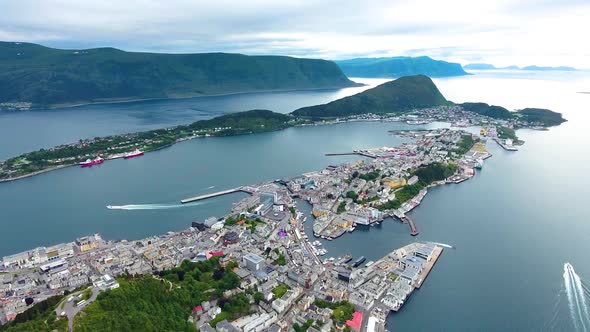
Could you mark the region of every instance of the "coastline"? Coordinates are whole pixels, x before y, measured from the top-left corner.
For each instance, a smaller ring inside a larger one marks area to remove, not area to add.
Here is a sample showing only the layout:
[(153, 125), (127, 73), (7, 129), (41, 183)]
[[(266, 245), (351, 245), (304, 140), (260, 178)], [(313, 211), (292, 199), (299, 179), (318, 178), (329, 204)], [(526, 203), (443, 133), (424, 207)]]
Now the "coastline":
[[(71, 103), (55, 104), (39, 107), (32, 107), (28, 110), (33, 110), (37, 111), (42, 110), (50, 110), (64, 108), (73, 108), (85, 106), (116, 104), (124, 104), (136, 102), (153, 101), (179, 100), (196, 98), (215, 97), (264, 93), (271, 93), (316, 91), (329, 90), (335, 90), (358, 87), (367, 86), (367, 84), (352, 81), (356, 84), (348, 86), (333, 86), (313, 88), (283, 89), (276, 89), (254, 90), (240, 91), (223, 93), (207, 94), (184, 95), (152, 98), (126, 98), (100, 101), (86, 102), (75, 102)], [(1, 108), (0, 111), (4, 111)]]
[(74, 166), (77, 164), (67, 164), (65, 165), (61, 165), (52, 167), (38, 171), (31, 173), (12, 178), (0, 179), (0, 183), (11, 182), (34, 176), (39, 175), (53, 171)]

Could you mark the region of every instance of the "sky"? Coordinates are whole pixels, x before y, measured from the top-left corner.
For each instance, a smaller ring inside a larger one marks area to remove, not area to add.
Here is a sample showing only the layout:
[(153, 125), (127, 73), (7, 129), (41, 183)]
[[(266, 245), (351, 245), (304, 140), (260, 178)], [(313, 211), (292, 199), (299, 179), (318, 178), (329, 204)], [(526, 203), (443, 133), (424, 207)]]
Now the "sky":
[(514, 65), (573, 66), (579, 68), (590, 68), (590, 0), (494, 0), (484, 1), (462, 0), (368, 0), (360, 1), (338, 0), (214, 0), (0, 0), (0, 40), (30, 42), (61, 48), (115, 47), (130, 51), (168, 52), (173, 53), (222, 52), (252, 54), (273, 54), (330, 59), (385, 56), (413, 56), (426, 55), (438, 59), (462, 63), (486, 62), (499, 66)]

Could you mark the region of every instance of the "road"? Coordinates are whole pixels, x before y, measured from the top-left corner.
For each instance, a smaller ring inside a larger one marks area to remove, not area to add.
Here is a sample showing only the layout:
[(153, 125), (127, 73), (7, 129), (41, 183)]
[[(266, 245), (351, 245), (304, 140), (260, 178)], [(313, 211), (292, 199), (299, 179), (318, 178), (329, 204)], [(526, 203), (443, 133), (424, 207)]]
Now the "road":
[[(73, 294), (68, 295), (65, 301), (66, 301), (64, 306), (65, 307), (61, 308), (61, 304), (58, 305), (56, 309), (56, 313), (59, 317), (63, 311), (68, 319), (68, 331), (71, 332), (73, 331), (73, 326), (74, 318), (78, 312), (82, 310), (86, 306), (91, 303), (95, 300), (99, 292), (99, 290), (95, 288), (90, 288), (92, 292), (91, 296), (85, 304), (80, 306), (73, 305), (80, 300), (76, 297), (85, 291), (81, 291)], [(67, 298), (74, 297), (74, 300), (68, 302)]]

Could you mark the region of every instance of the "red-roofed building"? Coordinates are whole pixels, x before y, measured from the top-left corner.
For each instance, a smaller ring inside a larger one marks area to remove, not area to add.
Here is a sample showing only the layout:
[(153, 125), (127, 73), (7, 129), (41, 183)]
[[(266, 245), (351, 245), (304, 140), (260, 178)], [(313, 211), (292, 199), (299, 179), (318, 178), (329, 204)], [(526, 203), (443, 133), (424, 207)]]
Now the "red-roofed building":
[(199, 306), (195, 306), (192, 310), (193, 315), (199, 316), (200, 315), (203, 313), (203, 309), (201, 305), (197, 305)]
[(15, 313), (11, 311), (9, 311), (5, 316), (7, 321), (9, 322), (15, 319), (16, 317), (16, 313)]
[(351, 320), (347, 320), (346, 323), (347, 326), (356, 331), (360, 331), (361, 327), (362, 319), (363, 316), (362, 313), (357, 311), (353, 313), (353, 317)]
[(219, 257), (224, 255), (223, 251), (219, 250), (221, 251), (215, 251), (211, 252), (211, 256), (214, 257)]

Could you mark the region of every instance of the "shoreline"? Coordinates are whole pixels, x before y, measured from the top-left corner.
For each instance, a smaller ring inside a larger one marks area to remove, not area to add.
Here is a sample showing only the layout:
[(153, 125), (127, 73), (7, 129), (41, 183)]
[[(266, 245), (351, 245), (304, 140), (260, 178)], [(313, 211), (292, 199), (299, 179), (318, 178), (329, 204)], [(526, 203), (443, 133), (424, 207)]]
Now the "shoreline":
[[(25, 111), (39, 111), (61, 109), (67, 109), (85, 106), (119, 104), (125, 104), (137, 102), (154, 101), (180, 100), (187, 99), (213, 97), (217, 97), (263, 93), (271, 93), (316, 91), (329, 90), (338, 90), (348, 88), (367, 86), (368, 84), (361, 83), (353, 81), (354, 85), (311, 88), (289, 89), (275, 89), (257, 90), (243, 91), (209, 94), (201, 94), (182, 96), (156, 97), (154, 98), (125, 98), (118, 100), (110, 100), (90, 102), (78, 102), (59, 104), (52, 104), (47, 106), (37, 107), (32, 107), (28, 110), (22, 110)], [(2, 108), (0, 111), (4, 111)]]
[[(164, 149), (185, 141), (188, 141), (199, 138), (209, 138), (230, 137), (235, 136), (257, 134), (267, 132), (282, 131), (289, 128), (315, 126), (319, 126), (334, 125), (353, 122), (395, 122), (406, 123), (402, 120), (389, 117), (388, 118), (386, 113), (383, 118), (354, 118), (335, 120), (327, 120), (325, 119), (306, 124), (300, 124), (290, 125), (284, 128), (277, 129), (259, 132), (238, 133), (236, 134), (215, 136), (217, 135), (193, 136), (176, 139), (175, 142), (156, 148), (152, 150), (144, 151), (146, 154), (152, 152)], [(61, 165), (38, 171), (32, 173), (4, 179), (0, 179), (0, 183), (9, 182), (18, 180), (38, 175), (63, 168), (77, 165), (75, 164), (69, 164), (67, 165)], [(118, 158), (111, 158), (111, 156), (104, 157), (105, 161)], [(439, 122), (452, 124), (452, 122), (439, 120)], [(5, 160), (0, 160), (1, 164)], [(117, 137), (122, 135), (113, 135)], [(168, 128), (160, 128), (164, 130)], [(524, 127), (518, 129), (524, 129)]]
[[(329, 123), (318, 123), (306, 125), (296, 125), (276, 130), (253, 133), (242, 133), (233, 135), (221, 136), (195, 136), (179, 139), (173, 143), (162, 146), (148, 151), (144, 151), (145, 154), (165, 149), (180, 143), (191, 141), (195, 139), (230, 137), (248, 135), (282, 131), (290, 128), (301, 127), (327, 125), (334, 125), (351, 122), (387, 122), (383, 120), (376, 121), (372, 120), (364, 120), (352, 120)], [(72, 164), (62, 165), (52, 167), (31, 173), (10, 178), (0, 179), (0, 183), (11, 182), (39, 175), (64, 168), (75, 166), (78, 164), (76, 163)], [(119, 159), (122, 157), (120, 156), (115, 157), (109, 156), (104, 158), (106, 162), (110, 160)]]

